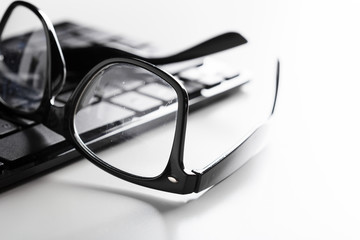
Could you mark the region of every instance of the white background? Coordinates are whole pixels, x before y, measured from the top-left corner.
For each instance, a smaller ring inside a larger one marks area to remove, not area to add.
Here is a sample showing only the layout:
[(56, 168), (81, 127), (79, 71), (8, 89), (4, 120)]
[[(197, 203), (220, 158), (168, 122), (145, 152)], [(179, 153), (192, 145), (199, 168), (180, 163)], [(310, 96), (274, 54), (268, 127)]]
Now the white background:
[[(176, 201), (150, 196), (139, 193), (145, 189), (126, 184), (118, 186), (117, 181), (82, 161), (0, 195), (1, 228), (7, 239), (215, 239), (360, 239), (360, 198), (359, 187), (360, 179), (359, 128), (360, 81), (359, 64), (360, 60), (359, 3), (355, 1), (261, 1), (159, 1), (32, 1), (45, 11), (53, 21), (69, 18), (108, 30), (115, 31), (157, 43), (164, 49), (178, 49), (224, 31), (235, 30), (246, 36), (250, 43), (261, 46), (261, 54), (278, 56), (282, 63), (280, 98), (271, 141), (264, 150), (233, 175), (197, 199), (189, 201)], [(1, 13), (11, 1), (1, 0), (0, 7)]]

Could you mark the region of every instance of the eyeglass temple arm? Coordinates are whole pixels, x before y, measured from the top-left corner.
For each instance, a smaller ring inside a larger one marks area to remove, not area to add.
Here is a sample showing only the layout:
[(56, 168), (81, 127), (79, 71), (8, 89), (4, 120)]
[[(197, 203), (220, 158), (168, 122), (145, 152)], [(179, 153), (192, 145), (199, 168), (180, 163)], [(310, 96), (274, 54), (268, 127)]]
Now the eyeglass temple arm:
[(163, 57), (149, 58), (132, 53), (117, 49), (102, 46), (71, 49), (64, 49), (63, 51), (69, 74), (73, 73), (85, 75), (90, 69), (101, 61), (111, 58), (118, 57), (129, 57), (141, 59), (156, 65), (160, 65), (198, 58), (245, 44), (247, 41), (243, 36), (235, 32), (228, 32), (212, 38), (205, 41), (190, 48), (173, 55)]
[(228, 32), (212, 38), (185, 50), (173, 55), (165, 57), (157, 58), (150, 58), (144, 59), (151, 63), (159, 65), (187, 60), (205, 56), (208, 55), (219, 52), (235, 47), (245, 44), (247, 41), (243, 36), (238, 33), (234, 32)]
[[(208, 188), (220, 182), (229, 176), (238, 169), (244, 164), (252, 157), (258, 153), (266, 144), (266, 136), (269, 126), (268, 122), (255, 129), (243, 142), (233, 149), (232, 149), (225, 154), (219, 159), (212, 164), (205, 168), (199, 171), (194, 169), (193, 171), (198, 177), (198, 181), (197, 186), (194, 192), (199, 192)], [(281, 62), (277, 61), (277, 67), (275, 89), (274, 99), (271, 112), (270, 117), (274, 114), (278, 93), (280, 74), (280, 63)]]

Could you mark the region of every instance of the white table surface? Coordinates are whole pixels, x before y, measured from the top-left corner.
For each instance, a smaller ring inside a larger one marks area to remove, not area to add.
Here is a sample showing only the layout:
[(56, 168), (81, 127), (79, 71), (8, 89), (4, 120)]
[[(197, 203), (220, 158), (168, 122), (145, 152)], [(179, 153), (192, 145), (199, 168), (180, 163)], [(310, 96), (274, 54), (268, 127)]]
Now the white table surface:
[[(360, 58), (359, 2), (355, 1), (287, 1), (283, 0), (269, 1), (258, 0), (252, 1), (192, 1), (188, 0), (175, 2), (157, 0), (153, 1), (47, 1), (35, 0), (31, 1), (45, 11), (53, 21), (70, 18), (84, 23), (157, 43), (164, 50), (180, 49), (219, 33), (230, 30), (240, 31), (249, 41), (249, 47), (238, 51), (241, 56), (239, 62), (253, 71), (254, 76), (261, 76), (263, 71), (259, 59), (269, 62), (276, 55), (282, 61), (281, 84), (278, 108), (274, 118), (272, 135), (266, 148), (240, 169), (224, 181), (205, 193), (191, 196), (175, 196), (145, 189), (117, 179), (103, 172), (85, 160), (80, 161), (0, 194), (0, 239), (267, 239), (360, 239), (360, 177), (359, 128), (360, 80), (359, 66)], [(1, 14), (11, 1), (1, 0), (0, 5)]]

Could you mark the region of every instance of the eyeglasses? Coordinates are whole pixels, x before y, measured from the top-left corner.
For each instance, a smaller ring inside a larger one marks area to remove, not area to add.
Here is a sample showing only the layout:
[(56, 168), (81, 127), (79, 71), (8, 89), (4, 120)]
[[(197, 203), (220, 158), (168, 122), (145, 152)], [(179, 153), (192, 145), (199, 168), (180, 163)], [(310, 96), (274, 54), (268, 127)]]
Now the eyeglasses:
[[(44, 13), (29, 3), (18, 1), (11, 4), (5, 13), (0, 23), (0, 110), (42, 123), (47, 127), (63, 136), (85, 157), (97, 166), (115, 176), (136, 184), (155, 189), (182, 194), (202, 191), (222, 181), (242, 165), (262, 143), (262, 137), (268, 125), (262, 125), (249, 134), (244, 141), (231, 149), (207, 167), (200, 170), (187, 171), (183, 164), (185, 137), (189, 104), (189, 99), (186, 89), (171, 75), (144, 60), (150, 61), (156, 64), (179, 61), (219, 51), (234, 46), (244, 40), (228, 41), (226, 46), (216, 46), (209, 51), (205, 43), (175, 56), (159, 59), (145, 59), (129, 53), (119, 52), (121, 57), (106, 59), (90, 70), (77, 86), (67, 103), (63, 106), (54, 105), (54, 98), (61, 90), (65, 81), (66, 69), (63, 54), (57, 39), (54, 28)], [(151, 85), (161, 89), (161, 95), (158, 100), (147, 98), (145, 94), (140, 98), (133, 92), (124, 90), (133, 88), (142, 89), (143, 93), (151, 94)], [(275, 93), (272, 115), (274, 110), (279, 78), (277, 74)], [(15, 23), (20, 19), (24, 19), (21, 25)], [(109, 54), (105, 57), (117, 57)], [(214, 40), (209, 40), (211, 46)], [(124, 94), (118, 95), (122, 90)], [(279, 62), (277, 70), (279, 74)]]

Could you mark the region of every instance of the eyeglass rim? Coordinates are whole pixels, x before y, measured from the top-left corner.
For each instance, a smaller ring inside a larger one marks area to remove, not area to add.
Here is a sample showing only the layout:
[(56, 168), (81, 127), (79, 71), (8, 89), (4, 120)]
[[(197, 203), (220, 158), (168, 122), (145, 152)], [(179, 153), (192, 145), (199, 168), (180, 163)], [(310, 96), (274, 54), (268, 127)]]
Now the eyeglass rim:
[(8, 7), (4, 13), (0, 21), (0, 37), (12, 13), (16, 7), (22, 6), (31, 11), (41, 21), (46, 39), (47, 49), (47, 71), (46, 75), (47, 77), (43, 95), (40, 105), (36, 110), (28, 112), (17, 109), (10, 106), (0, 97), (0, 108), (5, 112), (18, 115), (24, 117), (37, 121), (43, 121), (50, 109), (51, 104), (51, 100), (62, 88), (65, 82), (66, 74), (66, 66), (63, 54), (53, 26), (51, 22), (45, 14), (38, 8), (29, 2), (21, 1), (13, 1)]
[[(65, 106), (65, 115), (67, 120), (65, 128), (68, 129), (70, 139), (79, 152), (81, 152), (87, 159), (100, 168), (109, 173), (117, 177), (136, 184), (160, 190), (179, 193), (190, 192), (194, 191), (196, 182), (194, 174), (189, 174), (185, 172), (185, 168), (183, 162), (184, 146), (189, 105), (189, 99), (188, 94), (184, 86), (171, 75), (152, 64), (139, 59), (131, 58), (112, 58), (104, 61), (95, 66), (81, 81), (72, 94)], [(131, 174), (116, 168), (106, 163), (98, 157), (82, 143), (75, 129), (74, 119), (78, 103), (85, 88), (91, 81), (95, 80), (94, 77), (97, 73), (110, 66), (118, 64), (128, 64), (140, 67), (158, 76), (172, 86), (176, 93), (178, 98), (178, 106), (174, 137), (169, 159), (164, 171), (156, 177), (143, 177)]]

